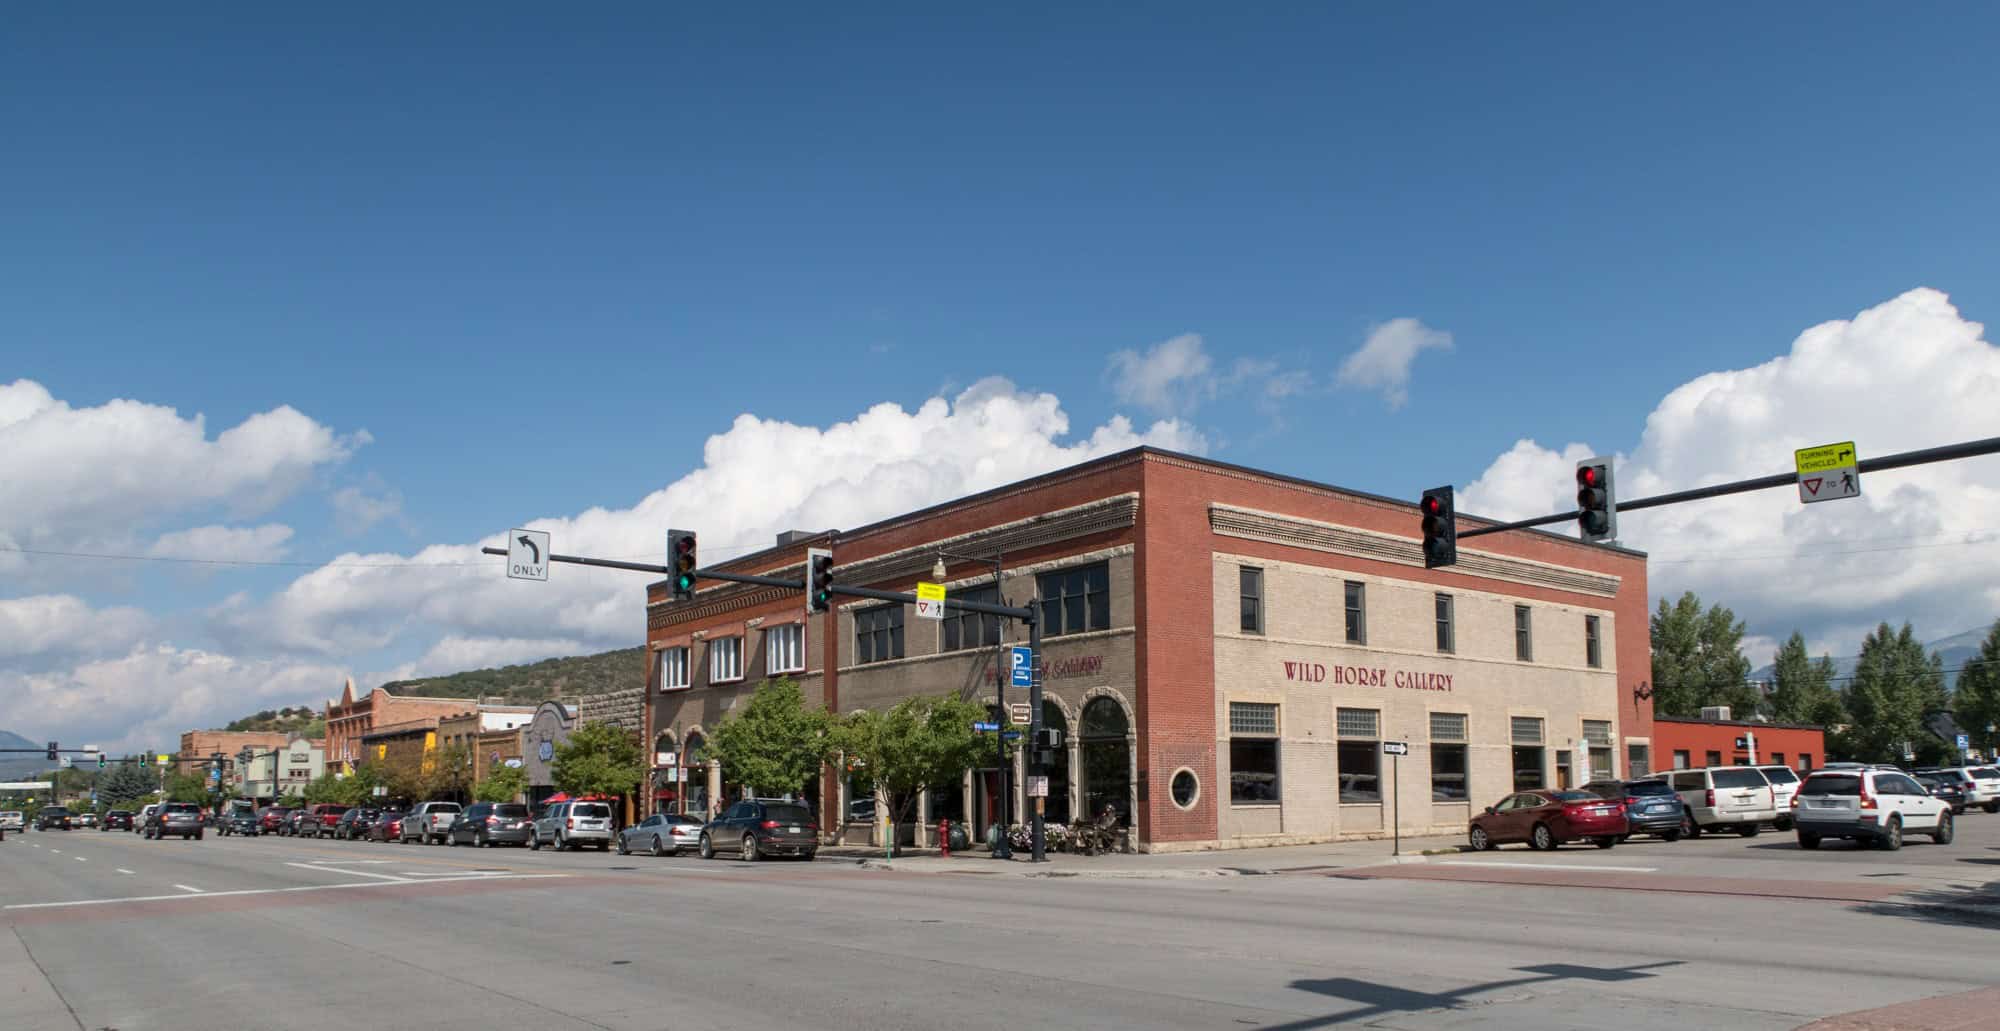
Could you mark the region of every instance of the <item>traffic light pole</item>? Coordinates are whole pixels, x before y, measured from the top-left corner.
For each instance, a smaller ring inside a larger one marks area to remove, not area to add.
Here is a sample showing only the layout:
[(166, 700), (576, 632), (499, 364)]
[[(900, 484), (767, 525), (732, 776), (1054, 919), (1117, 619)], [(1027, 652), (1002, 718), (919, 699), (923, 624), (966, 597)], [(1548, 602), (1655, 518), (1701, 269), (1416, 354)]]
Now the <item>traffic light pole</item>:
[[(1794, 471), (1663, 494), (1615, 503), (1617, 511), (1632, 511), (1798, 484), (1799, 475)], [(2000, 453), (2000, 436), (1860, 460), (1857, 464), (1859, 473), (1868, 473)], [(1461, 539), (1576, 520), (1581, 514), (1580, 509), (1567, 512), (1490, 526), (1459, 530), (1456, 536)]]

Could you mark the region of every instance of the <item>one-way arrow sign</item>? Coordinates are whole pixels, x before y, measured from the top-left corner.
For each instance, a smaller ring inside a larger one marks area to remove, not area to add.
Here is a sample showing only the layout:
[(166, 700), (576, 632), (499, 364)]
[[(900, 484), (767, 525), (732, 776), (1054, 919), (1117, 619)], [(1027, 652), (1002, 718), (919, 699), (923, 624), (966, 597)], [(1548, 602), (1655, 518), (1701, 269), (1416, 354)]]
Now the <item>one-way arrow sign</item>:
[(508, 546), (508, 576), (512, 578), (547, 581), (550, 534), (545, 531), (516, 529), (511, 531)]

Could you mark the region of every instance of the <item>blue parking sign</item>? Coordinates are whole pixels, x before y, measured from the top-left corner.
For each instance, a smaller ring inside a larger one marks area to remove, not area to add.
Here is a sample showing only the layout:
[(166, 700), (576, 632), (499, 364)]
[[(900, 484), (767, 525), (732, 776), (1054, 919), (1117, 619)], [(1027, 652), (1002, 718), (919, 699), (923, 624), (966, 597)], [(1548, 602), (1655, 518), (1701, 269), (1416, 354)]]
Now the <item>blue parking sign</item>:
[(1011, 673), (1010, 686), (1022, 688), (1032, 687), (1033, 651), (1027, 646), (1015, 646), (1010, 649), (1010, 665)]

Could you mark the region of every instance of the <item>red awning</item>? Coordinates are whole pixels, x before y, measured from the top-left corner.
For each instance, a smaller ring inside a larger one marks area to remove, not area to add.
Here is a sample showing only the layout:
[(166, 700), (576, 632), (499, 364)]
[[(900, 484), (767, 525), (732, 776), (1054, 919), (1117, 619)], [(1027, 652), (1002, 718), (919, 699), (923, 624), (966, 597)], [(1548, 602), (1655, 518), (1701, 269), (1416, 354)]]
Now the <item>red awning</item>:
[(565, 793), (560, 792), (543, 800), (544, 803), (556, 803), (570, 800), (570, 796)]

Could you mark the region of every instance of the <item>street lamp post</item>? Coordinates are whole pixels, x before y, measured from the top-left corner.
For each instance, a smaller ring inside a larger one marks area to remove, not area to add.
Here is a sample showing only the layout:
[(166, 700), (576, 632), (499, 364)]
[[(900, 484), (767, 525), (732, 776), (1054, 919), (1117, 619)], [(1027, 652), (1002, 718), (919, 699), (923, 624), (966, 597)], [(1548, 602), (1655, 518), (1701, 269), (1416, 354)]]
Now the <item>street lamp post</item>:
[[(994, 721), (999, 728), (996, 732), (1001, 821), (1001, 830), (993, 856), (998, 859), (1012, 859), (1010, 840), (1012, 775), (1007, 755), (1005, 728), (1007, 712), (1005, 694), (1007, 679), (1003, 672), (1006, 666), (1005, 646), (997, 634), (998, 621), (996, 617), (992, 622), (996, 629), (994, 678), (998, 716)], [(948, 575), (946, 559), (970, 562), (990, 562), (993, 570), (996, 603), (1006, 604), (1002, 596), (1003, 554), (997, 550), (991, 557), (965, 555), (939, 550), (931, 572), (935, 581), (942, 582)]]

